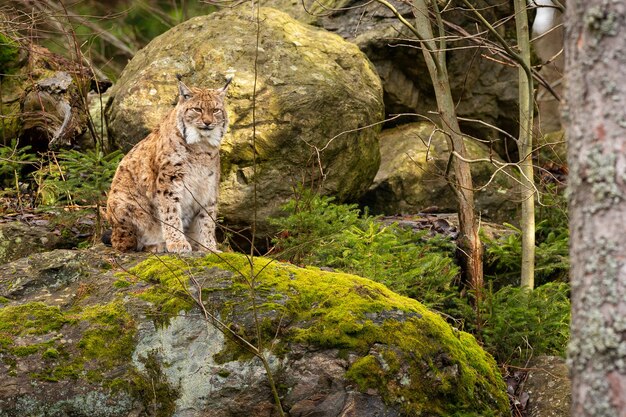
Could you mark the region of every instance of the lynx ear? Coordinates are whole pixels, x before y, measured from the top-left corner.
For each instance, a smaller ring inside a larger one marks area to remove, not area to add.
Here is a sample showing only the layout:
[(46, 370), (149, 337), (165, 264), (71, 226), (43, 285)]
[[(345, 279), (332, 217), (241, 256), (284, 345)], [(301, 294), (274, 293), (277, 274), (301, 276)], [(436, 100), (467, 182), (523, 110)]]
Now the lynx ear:
[(181, 81), (180, 80), (178, 85), (179, 91), (179, 96), (183, 101), (187, 100), (193, 96), (191, 90)]
[(228, 87), (232, 81), (234, 77), (233, 74), (228, 74), (226, 78), (226, 83), (222, 88), (218, 90), (220, 94), (224, 95)]

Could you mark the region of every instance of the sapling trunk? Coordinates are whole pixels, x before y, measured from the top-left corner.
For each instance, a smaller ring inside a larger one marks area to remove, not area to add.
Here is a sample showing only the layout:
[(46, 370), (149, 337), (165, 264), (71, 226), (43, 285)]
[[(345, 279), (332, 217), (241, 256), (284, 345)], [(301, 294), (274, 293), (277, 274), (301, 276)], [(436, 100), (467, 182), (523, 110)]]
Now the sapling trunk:
[(534, 285), (535, 247), (535, 212), (534, 201), (535, 197), (534, 188), (532, 149), (533, 102), (533, 78), (527, 70), (530, 66), (530, 47), (528, 18), (526, 10), (526, 0), (514, 0), (515, 11), (516, 33), (520, 55), (526, 66), (519, 66), (519, 130), (518, 145), (521, 176), (521, 187), (522, 209), (521, 217), (522, 247), (521, 286), (532, 289)]
[[(482, 298), (483, 279), (483, 249), (478, 233), (478, 223), (475, 211), (473, 184), (464, 141), (458, 122), (454, 101), (452, 97), (446, 65), (445, 52), (445, 36), (440, 36), (439, 44), (435, 43), (427, 5), (424, 1), (417, 0), (413, 2), (415, 10), (416, 28), (423, 46), (422, 49), (434, 88), (442, 129), (446, 134), (452, 153), (452, 165), (454, 177), (451, 183), (457, 198), (458, 203), (460, 235), (458, 241), (458, 245), (463, 270), (470, 290), (474, 292), (476, 307)], [(441, 33), (443, 29), (440, 15), (435, 1), (433, 5)]]

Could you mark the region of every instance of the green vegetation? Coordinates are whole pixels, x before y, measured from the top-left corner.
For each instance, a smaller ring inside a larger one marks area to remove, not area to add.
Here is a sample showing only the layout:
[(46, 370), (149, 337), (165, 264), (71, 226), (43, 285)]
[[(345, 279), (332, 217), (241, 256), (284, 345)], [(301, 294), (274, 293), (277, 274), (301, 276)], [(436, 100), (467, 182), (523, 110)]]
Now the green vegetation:
[(19, 56), (20, 48), (20, 44), (11, 37), (4, 33), (0, 32), (0, 77), (6, 74), (10, 74), (16, 65), (16, 62)]
[(131, 269), (127, 273), (119, 274), (117, 282), (127, 282), (139, 279), (156, 285), (151, 286), (137, 294), (139, 298), (152, 304), (147, 313), (157, 325), (167, 325), (170, 319), (181, 312), (190, 310), (195, 305), (188, 288), (189, 282), (189, 273), (193, 273), (193, 266), (199, 267), (195, 261), (166, 256), (161, 257), (152, 257)]
[[(57, 381), (63, 379), (84, 377), (88, 380), (100, 380), (104, 372), (116, 366), (129, 362), (134, 348), (134, 322), (123, 306), (121, 300), (102, 305), (88, 306), (81, 309), (64, 311), (56, 306), (49, 306), (40, 302), (35, 302), (18, 305), (9, 305), (0, 307), (0, 353), (5, 363), (16, 365), (10, 358), (36, 356), (44, 360), (37, 372), (33, 374), (34, 378), (49, 381)], [(62, 339), (65, 333), (71, 334), (80, 324), (89, 327), (81, 334), (77, 352), (70, 352)]]
[(103, 206), (105, 202), (105, 194), (108, 190), (115, 171), (123, 155), (121, 151), (116, 151), (106, 155), (100, 149), (82, 150), (64, 150), (51, 157), (49, 164), (44, 165), (35, 175), (39, 186), (39, 200), (43, 206), (74, 204), (85, 206)]
[(331, 198), (317, 196), (305, 191), (300, 199), (293, 200), (284, 207), (287, 217), (272, 220), (282, 231), (274, 242), (279, 251), (277, 257), (301, 264), (335, 268), (383, 283), (396, 292), (419, 300), (429, 307), (438, 309), (443, 307), (446, 301), (458, 293), (454, 285), (460, 269), (454, 262), (454, 245), (447, 239), (440, 237), (426, 238), (427, 232), (416, 232), (404, 229), (395, 224), (385, 225), (366, 214), (361, 217), (356, 205), (334, 205)]
[(569, 293), (569, 286), (564, 283), (547, 283), (531, 291), (525, 288), (507, 286), (495, 292), (490, 292), (485, 301), (483, 316), (485, 324), (481, 332), (483, 341), (488, 349), (500, 363), (508, 363), (514, 361), (522, 361), (541, 354), (565, 356), (569, 335), (570, 308)]
[(275, 241), (280, 257), (301, 263), (331, 267), (366, 277), (382, 283), (398, 293), (418, 300), (444, 314), (450, 323), (470, 331), (484, 344), (484, 348), (501, 362), (521, 363), (530, 355), (551, 354), (564, 355), (569, 335), (569, 289), (567, 283), (548, 284), (550, 281), (564, 281), (568, 271), (567, 248), (567, 221), (556, 204), (542, 208), (542, 216), (538, 226), (538, 282), (543, 285), (532, 292), (519, 288), (521, 253), (521, 239), (518, 233), (509, 233), (497, 240), (488, 240), (489, 277), (484, 300), (478, 309), (471, 306), (468, 299), (460, 294), (458, 268), (454, 263), (454, 245), (441, 238), (428, 238), (422, 233), (405, 230), (395, 225), (383, 225), (369, 215), (360, 216), (355, 205), (334, 205), (329, 198), (305, 195), (285, 206), (287, 217), (274, 220), (274, 224), (283, 230)]
[[(540, 285), (550, 282), (568, 282), (569, 272), (569, 229), (564, 197), (549, 191), (544, 197), (544, 205), (537, 208), (535, 268), (535, 282)], [(489, 239), (483, 235), (483, 240), (487, 248), (485, 263), (486, 274), (498, 285), (515, 285), (519, 283), (521, 259), (521, 230), (509, 224), (504, 224), (512, 231), (497, 239)]]
[(17, 142), (14, 138), (8, 146), (0, 145), (0, 175), (0, 187), (7, 187), (14, 192), (19, 192), (19, 183), (24, 180), (24, 173), (27, 169), (34, 170), (39, 160), (36, 155), (32, 153), (30, 146), (17, 147)]

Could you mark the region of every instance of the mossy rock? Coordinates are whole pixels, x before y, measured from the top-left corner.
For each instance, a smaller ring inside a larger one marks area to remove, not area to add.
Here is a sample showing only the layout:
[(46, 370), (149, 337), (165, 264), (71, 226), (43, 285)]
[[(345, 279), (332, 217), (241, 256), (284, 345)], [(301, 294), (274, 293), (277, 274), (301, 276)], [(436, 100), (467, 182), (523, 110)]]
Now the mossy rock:
[[(381, 166), (369, 191), (363, 196), (361, 203), (369, 207), (373, 213), (392, 215), (400, 213), (407, 214), (414, 214), (422, 212), (447, 213), (458, 211), (458, 203), (453, 191), (446, 179), (446, 173), (449, 169), (450, 154), (449, 144), (441, 130), (429, 122), (416, 122), (383, 131), (380, 136), (381, 156)], [(465, 143), (468, 159), (483, 161), (470, 164), (475, 194), (475, 204), (482, 217), (494, 221), (509, 221), (514, 218), (519, 202), (514, 172), (510, 169), (502, 170), (503, 161), (485, 145), (474, 140), (466, 139)]]
[(46, 226), (34, 224), (28, 224), (17, 220), (12, 222), (0, 223), (0, 266), (7, 263), (32, 254), (49, 251), (54, 249), (65, 248), (76, 243), (73, 239), (64, 239), (56, 233), (50, 225)]
[(377, 135), (384, 114), (381, 82), (373, 66), (356, 46), (329, 32), (300, 23), (282, 12), (269, 8), (260, 8), (259, 47), (257, 51), (255, 26), (248, 7), (239, 7), (188, 20), (156, 38), (133, 58), (114, 87), (107, 111), (107, 121), (110, 138), (126, 151), (160, 123), (173, 106), (177, 96), (176, 74), (180, 74), (188, 85), (216, 88), (223, 84), (226, 71), (235, 69), (235, 77), (228, 91), (227, 105), (232, 125), (222, 144), (222, 181), (220, 189), (219, 212), (229, 226), (248, 226), (256, 220), (257, 233), (267, 231), (266, 217), (280, 213), (278, 208), (294, 195), (294, 188), (301, 183), (321, 189), (322, 193), (335, 196), (338, 201), (356, 198), (366, 191), (375, 175), (380, 162)]
[[(273, 416), (274, 408), (263, 366), (242, 340), (261, 347), (274, 377), (284, 409), (295, 415), (337, 416), (348, 406), (360, 415), (415, 416), (508, 416), (508, 399), (494, 359), (484, 352), (471, 335), (451, 328), (443, 319), (414, 300), (395, 294), (382, 285), (356, 276), (297, 267), (263, 258), (249, 259), (243, 255), (230, 253), (205, 256), (173, 257), (138, 254), (119, 256), (101, 246), (87, 251), (57, 251), (30, 257), (44, 267), (56, 257), (73, 260), (65, 264), (80, 265), (80, 278), (58, 287), (42, 286), (25, 294), (12, 291), (9, 284), (24, 266), (17, 262), (7, 265), (0, 281), (0, 380), (0, 416), (34, 415), (59, 416), (113, 416), (144, 415), (227, 416), (235, 410), (242, 415)], [(202, 296), (203, 310), (193, 299)]]

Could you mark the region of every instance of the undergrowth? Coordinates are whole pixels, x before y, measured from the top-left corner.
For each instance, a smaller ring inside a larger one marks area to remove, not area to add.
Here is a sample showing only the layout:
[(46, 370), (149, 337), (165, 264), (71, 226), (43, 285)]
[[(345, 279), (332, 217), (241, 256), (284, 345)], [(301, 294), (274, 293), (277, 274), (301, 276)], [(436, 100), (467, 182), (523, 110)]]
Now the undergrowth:
[(544, 354), (564, 356), (569, 334), (569, 286), (563, 282), (550, 282), (567, 276), (569, 264), (567, 258), (567, 222), (554, 211), (547, 213), (557, 219), (545, 217), (538, 225), (538, 267), (542, 285), (531, 291), (519, 287), (519, 236), (514, 232), (488, 243), (490, 273), (478, 311), (462, 293), (459, 284), (459, 268), (455, 261), (455, 244), (448, 239), (404, 229), (395, 224), (385, 225), (376, 218), (361, 212), (356, 205), (333, 204), (332, 199), (304, 191), (284, 206), (285, 217), (272, 219), (272, 224), (281, 229), (274, 241), (277, 258), (296, 263), (330, 268), (359, 275), (384, 284), (397, 293), (413, 298), (438, 311), (452, 324), (474, 334), (498, 362), (523, 365), (529, 357)]
[(287, 217), (273, 219), (271, 223), (283, 230), (274, 241), (279, 258), (300, 264), (331, 268), (365, 277), (384, 284), (396, 292), (419, 300), (431, 308), (441, 308), (448, 299), (456, 294), (455, 282), (459, 274), (459, 268), (453, 261), (454, 252), (452, 242), (442, 237), (426, 237), (427, 232), (415, 232), (403, 229), (395, 224), (385, 226), (375, 218), (366, 214), (362, 215), (356, 205), (332, 204), (332, 198), (319, 196), (304, 192), (300, 199), (291, 201), (284, 206)]
[(106, 195), (118, 164), (123, 156), (122, 151), (116, 151), (106, 155), (100, 149), (89, 149), (84, 151), (70, 150), (64, 150), (49, 157), (49, 163), (35, 173), (39, 187), (39, 195), (40, 203), (45, 206), (77, 204), (83, 206), (103, 206), (106, 201)]
[[(550, 282), (568, 282), (569, 276), (569, 230), (564, 197), (558, 194), (548, 192), (544, 197), (544, 204), (538, 207), (536, 214), (537, 221), (536, 228), (535, 279), (536, 284), (540, 285)], [(522, 251), (521, 246), (522, 235), (521, 230), (510, 224), (504, 224), (511, 231), (500, 238), (491, 239), (483, 235), (482, 239), (486, 246), (485, 272), (498, 286), (507, 285), (519, 285), (519, 279), (521, 272)]]
[(0, 146), (0, 197), (2, 201), (0, 213), (35, 212), (46, 218), (50, 218), (50, 225), (60, 231), (61, 235), (81, 246), (87, 245), (99, 237), (102, 230), (102, 221), (100, 217), (100, 208), (106, 204), (106, 195), (117, 166), (123, 155), (120, 150), (106, 155), (97, 148), (82, 151), (72, 150), (64, 150), (35, 155), (28, 146), (19, 147), (13, 142), (11, 146)]

